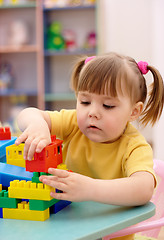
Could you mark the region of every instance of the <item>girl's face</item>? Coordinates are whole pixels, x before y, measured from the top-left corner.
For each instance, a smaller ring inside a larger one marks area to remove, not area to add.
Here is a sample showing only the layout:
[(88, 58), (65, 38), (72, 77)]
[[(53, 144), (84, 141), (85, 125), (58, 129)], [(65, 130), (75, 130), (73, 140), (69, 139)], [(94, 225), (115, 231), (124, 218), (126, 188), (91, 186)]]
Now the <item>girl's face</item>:
[(133, 120), (134, 109), (128, 97), (120, 95), (116, 98), (105, 95), (101, 95), (84, 91), (83, 93), (82, 91), (78, 93), (77, 100), (77, 119), (78, 125), (82, 133), (88, 137), (91, 141), (103, 143), (110, 143), (118, 139), (123, 133), (126, 127), (127, 122)]

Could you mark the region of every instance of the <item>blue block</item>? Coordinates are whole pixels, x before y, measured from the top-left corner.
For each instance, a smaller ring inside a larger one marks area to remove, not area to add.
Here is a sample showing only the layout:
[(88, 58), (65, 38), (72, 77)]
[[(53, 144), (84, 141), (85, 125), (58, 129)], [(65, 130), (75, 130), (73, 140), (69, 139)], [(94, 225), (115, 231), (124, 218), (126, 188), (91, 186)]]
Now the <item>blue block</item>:
[(14, 144), (16, 139), (18, 138), (16, 137), (11, 137), (11, 139), (9, 140), (0, 140), (0, 162), (6, 162), (6, 147)]
[(2, 157), (0, 157), (0, 162), (6, 163), (6, 155)]
[(0, 208), (0, 218), (3, 218), (3, 210), (4, 209)]
[(70, 201), (60, 200), (60, 201), (56, 203), (52, 206), (50, 208), (50, 212), (51, 214), (55, 214), (64, 208), (71, 204), (71, 202)]
[(31, 172), (27, 172), (25, 168), (13, 165), (11, 165), (4, 163), (0, 163), (0, 184), (2, 184), (2, 186), (9, 187), (10, 183), (10, 181), (17, 180), (22, 180), (31, 181), (33, 176), (33, 173)]

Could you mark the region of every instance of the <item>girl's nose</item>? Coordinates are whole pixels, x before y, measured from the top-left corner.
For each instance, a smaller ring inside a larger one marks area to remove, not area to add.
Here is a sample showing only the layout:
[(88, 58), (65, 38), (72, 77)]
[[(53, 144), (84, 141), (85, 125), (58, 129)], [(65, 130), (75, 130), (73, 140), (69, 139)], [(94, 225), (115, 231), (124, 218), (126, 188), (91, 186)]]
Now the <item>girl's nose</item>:
[(92, 108), (91, 108), (89, 112), (89, 117), (91, 118), (95, 118), (100, 119), (100, 115), (101, 116), (98, 108), (96, 107)]

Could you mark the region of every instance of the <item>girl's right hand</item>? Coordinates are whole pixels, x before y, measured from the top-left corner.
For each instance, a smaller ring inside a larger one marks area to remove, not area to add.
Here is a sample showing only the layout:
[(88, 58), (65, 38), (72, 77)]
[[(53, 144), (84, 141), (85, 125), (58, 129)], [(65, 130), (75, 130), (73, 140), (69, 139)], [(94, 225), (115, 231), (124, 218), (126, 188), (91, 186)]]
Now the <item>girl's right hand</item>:
[(32, 160), (35, 152), (40, 153), (43, 149), (44, 148), (51, 143), (51, 140), (50, 131), (48, 127), (47, 123), (43, 118), (39, 123), (37, 122), (30, 123), (26, 129), (24, 131), (17, 139), (15, 142), (16, 145), (18, 145), (21, 143), (25, 142), (24, 151), (24, 159), (28, 160)]

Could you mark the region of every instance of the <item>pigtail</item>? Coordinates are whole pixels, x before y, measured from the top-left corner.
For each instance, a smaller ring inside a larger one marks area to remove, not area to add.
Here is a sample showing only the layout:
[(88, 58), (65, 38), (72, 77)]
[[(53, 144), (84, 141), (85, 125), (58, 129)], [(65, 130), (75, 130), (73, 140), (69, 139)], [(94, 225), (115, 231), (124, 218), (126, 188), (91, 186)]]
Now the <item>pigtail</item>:
[(87, 57), (82, 57), (82, 59), (81, 57), (77, 63), (76, 63), (72, 72), (71, 81), (71, 87), (75, 92), (76, 93), (78, 88), (79, 76), (82, 69), (85, 63), (85, 61)]
[(163, 80), (158, 70), (155, 68), (151, 66), (147, 66), (147, 69), (150, 70), (153, 76), (154, 80), (150, 87), (149, 98), (143, 112), (142, 113), (142, 117), (140, 121), (144, 124), (142, 125), (146, 125), (150, 122), (152, 126), (153, 126), (160, 117), (162, 113), (164, 102), (164, 85)]

